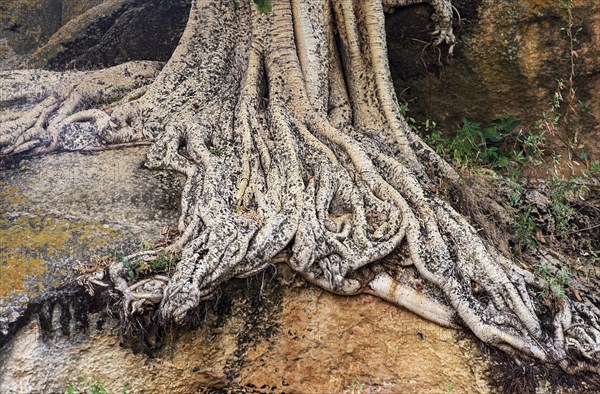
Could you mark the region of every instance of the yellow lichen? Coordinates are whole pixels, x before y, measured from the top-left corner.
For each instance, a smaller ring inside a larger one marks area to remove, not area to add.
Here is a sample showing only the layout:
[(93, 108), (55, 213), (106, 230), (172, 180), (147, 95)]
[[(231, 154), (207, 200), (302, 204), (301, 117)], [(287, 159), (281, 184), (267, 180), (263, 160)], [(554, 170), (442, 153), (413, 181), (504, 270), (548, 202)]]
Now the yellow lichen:
[(0, 183), (0, 205), (6, 209), (10, 206), (20, 204), (24, 202), (23, 196), (19, 194), (19, 189), (14, 186), (9, 186), (3, 187), (2, 183)]
[[(25, 293), (25, 285), (27, 278), (39, 276), (46, 270), (46, 261), (53, 259), (63, 259), (69, 257), (71, 248), (92, 250), (100, 246), (105, 245), (119, 235), (117, 231), (107, 228), (100, 222), (67, 219), (59, 216), (43, 215), (37, 214), (10, 218), (4, 215), (0, 217), (0, 252), (1, 256), (0, 271), (0, 298), (13, 293)], [(27, 294), (31, 296), (36, 294)]]
[[(16, 293), (20, 294), (25, 292), (25, 282), (26, 278), (40, 276), (45, 270), (45, 264), (43, 260), (29, 256), (13, 251), (9, 252), (2, 252), (1, 257), (2, 263), (0, 263), (0, 297), (4, 297)], [(29, 296), (37, 295), (34, 293)], [(3, 242), (0, 239), (0, 244)]]

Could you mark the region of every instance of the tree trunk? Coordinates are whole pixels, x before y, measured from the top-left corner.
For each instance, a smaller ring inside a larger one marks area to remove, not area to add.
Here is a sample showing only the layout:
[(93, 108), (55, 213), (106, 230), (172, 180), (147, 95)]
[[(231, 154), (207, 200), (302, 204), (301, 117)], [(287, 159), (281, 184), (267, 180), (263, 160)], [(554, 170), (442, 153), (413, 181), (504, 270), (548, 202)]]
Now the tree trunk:
[[(182, 256), (171, 279), (160, 276), (130, 285), (123, 262), (110, 266), (110, 280), (123, 294), (125, 311), (130, 315), (158, 308), (164, 318), (180, 321), (222, 283), (234, 277), (247, 277), (265, 269), (280, 252), (289, 250), (289, 265), (313, 284), (342, 295), (373, 294), (447, 327), (468, 327), (480, 340), (514, 354), (522, 354), (557, 364), (569, 372), (600, 371), (600, 310), (589, 301), (559, 300), (553, 314), (538, 301), (536, 293), (543, 285), (534, 275), (506, 258), (452, 207), (433, 192), (441, 182), (459, 190), (463, 186), (457, 173), (413, 132), (402, 117), (389, 72), (384, 25), (383, 6), (399, 6), (419, 1), (307, 0), (273, 0), (272, 10), (262, 14), (247, 0), (206, 0), (193, 4), (185, 33), (173, 56), (147, 89), (129, 72), (123, 91), (133, 91), (117, 104), (98, 98), (98, 92), (120, 68), (97, 72), (87, 81), (69, 80), (70, 92), (52, 95), (20, 115), (0, 115), (0, 147), (5, 155), (29, 151), (36, 153), (68, 147), (64, 130), (80, 122), (91, 122), (101, 143), (119, 144), (147, 140), (154, 142), (148, 154), (147, 167), (178, 171), (187, 177), (181, 204), (180, 237), (163, 251), (151, 251), (128, 257), (128, 261), (163, 252), (181, 252)], [(454, 44), (449, 0), (429, 0), (435, 9), (436, 43)], [(73, 149), (87, 149), (99, 146), (87, 142)], [(104, 102), (105, 111), (90, 108)]]

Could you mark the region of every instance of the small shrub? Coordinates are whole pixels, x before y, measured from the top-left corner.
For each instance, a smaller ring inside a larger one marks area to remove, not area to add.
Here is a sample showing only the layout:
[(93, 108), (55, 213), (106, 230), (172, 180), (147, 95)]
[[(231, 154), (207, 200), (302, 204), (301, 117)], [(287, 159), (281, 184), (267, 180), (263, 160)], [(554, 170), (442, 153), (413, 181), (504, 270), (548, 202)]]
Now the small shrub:
[(120, 85), (113, 88), (110, 100), (111, 102), (116, 103), (120, 101), (125, 95), (126, 91), (125, 87), (121, 85)]
[(596, 177), (600, 178), (600, 161), (593, 161), (590, 165), (589, 172), (589, 176), (594, 177)]
[(545, 139), (544, 134), (531, 133), (527, 129), (520, 127), (521, 121), (512, 116), (493, 120), (484, 125), (464, 119), (462, 124), (457, 131), (455, 135), (447, 137), (435, 129), (436, 123), (428, 120), (420, 126), (416, 126), (413, 118), (408, 117), (407, 122), (419, 131), (429, 145), (444, 157), (462, 165), (485, 167), (498, 171), (508, 171), (519, 172), (522, 166), (529, 162), (540, 163)]
[(550, 304), (554, 301), (562, 300), (566, 295), (565, 289), (570, 286), (571, 276), (568, 271), (562, 270), (563, 269), (553, 272), (545, 263), (539, 263), (536, 268), (536, 273), (545, 283), (544, 288), (538, 292), (538, 296), (539, 296)]
[(549, 183), (551, 204), (550, 208), (555, 219), (556, 223), (556, 229), (559, 234), (563, 236), (567, 234), (569, 227), (569, 223), (574, 213), (573, 207), (570, 201), (571, 199), (584, 198), (587, 191), (587, 189), (578, 178), (571, 178), (573, 179), (564, 180), (554, 179)]
[(91, 394), (108, 394), (108, 392), (100, 382), (97, 381), (90, 384), (90, 388)]
[(528, 248), (535, 247), (537, 243), (535, 238), (537, 227), (532, 217), (532, 206), (528, 206), (518, 211), (513, 221), (513, 226), (517, 240), (518, 251), (521, 252)]

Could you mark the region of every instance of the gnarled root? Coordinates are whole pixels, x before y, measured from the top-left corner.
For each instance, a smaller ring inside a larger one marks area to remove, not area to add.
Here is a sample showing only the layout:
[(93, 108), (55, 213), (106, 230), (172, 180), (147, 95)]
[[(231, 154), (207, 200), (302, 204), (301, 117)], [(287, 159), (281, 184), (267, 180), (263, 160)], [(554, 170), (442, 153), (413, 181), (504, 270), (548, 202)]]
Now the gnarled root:
[[(266, 267), (285, 248), (291, 251), (290, 266), (315, 285), (339, 294), (369, 293), (405, 307), (423, 317), (449, 327), (467, 326), (480, 340), (509, 352), (558, 364), (568, 371), (598, 371), (600, 360), (599, 309), (589, 301), (575, 302), (564, 298), (558, 311), (548, 311), (536, 297), (540, 284), (531, 273), (506, 258), (447, 203), (431, 192), (441, 181), (460, 188), (460, 176), (409, 129), (400, 112), (388, 67), (382, 3), (375, 1), (349, 0), (294, 0), (274, 2), (271, 14), (259, 14), (251, 4), (213, 0), (194, 3), (187, 28), (176, 52), (144, 96), (144, 133), (156, 141), (148, 153), (147, 167), (174, 170), (187, 176), (182, 198), (179, 239), (165, 250), (182, 252), (182, 258), (169, 282), (161, 276), (130, 286), (124, 277), (124, 267), (117, 263), (110, 269), (112, 281), (125, 298), (126, 315), (157, 307), (163, 318), (179, 321), (227, 279), (255, 274)], [(440, 35), (451, 42), (449, 1), (432, 0), (440, 20)]]
[(138, 98), (146, 85), (153, 81), (160, 70), (160, 64), (151, 62), (126, 63), (102, 71), (57, 73), (41, 71), (20, 71), (0, 73), (5, 97), (0, 102), (0, 156), (24, 153), (38, 154), (59, 150), (92, 150), (110, 144), (140, 140), (145, 137), (131, 126), (133, 118), (137, 116), (137, 105), (132, 101)]

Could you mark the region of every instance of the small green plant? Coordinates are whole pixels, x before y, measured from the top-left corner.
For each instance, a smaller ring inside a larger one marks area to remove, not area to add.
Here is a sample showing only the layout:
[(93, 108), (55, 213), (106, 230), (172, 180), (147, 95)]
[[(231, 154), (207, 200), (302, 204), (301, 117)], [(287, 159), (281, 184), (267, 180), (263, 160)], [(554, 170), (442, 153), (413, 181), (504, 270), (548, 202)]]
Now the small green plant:
[(536, 237), (538, 229), (537, 225), (532, 216), (534, 207), (529, 204), (524, 204), (522, 198), (524, 187), (522, 184), (513, 179), (501, 177), (500, 181), (505, 191), (506, 196), (510, 204), (514, 209), (514, 215), (511, 223), (516, 239), (516, 244), (514, 248), (516, 252), (520, 253), (530, 248), (535, 248), (537, 245), (537, 239)]
[(538, 296), (545, 300), (550, 302), (564, 299), (566, 294), (565, 289), (570, 286), (571, 277), (568, 271), (562, 269), (554, 272), (551, 270), (549, 266), (543, 263), (539, 263), (536, 268), (536, 273), (545, 283), (544, 288), (538, 292)]
[(571, 199), (584, 198), (587, 191), (587, 189), (578, 178), (573, 178), (566, 180), (555, 179), (554, 179), (549, 183), (550, 191), (550, 197), (551, 203), (550, 208), (555, 219), (557, 232), (563, 236), (567, 234), (569, 227), (569, 223), (573, 216), (574, 210), (570, 201)]
[(117, 102), (121, 100), (125, 95), (126, 90), (124, 86), (120, 85), (115, 87), (114, 87), (112, 91), (111, 100), (113, 102)]
[(209, 150), (211, 154), (212, 154), (219, 157), (222, 155), (222, 152), (219, 148), (215, 147), (211, 147)]
[(588, 173), (590, 177), (599, 177), (600, 179), (600, 161), (593, 161), (590, 165)]
[(271, 12), (272, 10), (272, 0), (254, 0), (254, 4), (255, 4), (257, 9), (259, 13), (267, 14)]
[(90, 387), (91, 394), (108, 394), (108, 392), (100, 382), (96, 381), (91, 383), (89, 389)]
[(513, 116), (492, 120), (484, 126), (478, 122), (473, 122), (465, 119), (454, 136), (447, 137), (435, 129), (436, 123), (428, 120), (424, 124), (417, 128), (425, 138), (426, 142), (440, 154), (462, 165), (487, 167), (497, 171), (504, 171), (512, 169), (518, 172), (523, 165), (530, 162), (539, 163), (543, 153), (544, 135), (532, 133), (520, 126), (522, 122)]
[(521, 252), (529, 248), (537, 246), (536, 235), (537, 227), (532, 217), (532, 207), (530, 206), (525, 207), (525, 208), (518, 210), (513, 221), (513, 226), (517, 240), (517, 249)]
[(524, 186), (520, 183), (513, 179), (501, 177), (500, 180), (501, 184), (505, 187), (507, 197), (512, 207), (517, 208), (522, 196), (524, 190)]
[(356, 380), (352, 381), (348, 387), (349, 391), (350, 389), (350, 394), (361, 394), (364, 386), (357, 378)]
[(160, 254), (156, 256), (147, 258), (142, 260), (130, 262), (129, 260), (122, 261), (127, 276), (130, 282), (137, 282), (140, 278), (152, 275), (164, 273), (169, 273), (177, 264), (179, 260), (179, 256), (176, 255)]
[(561, 202), (556, 202), (551, 205), (551, 207), (554, 215), (556, 219), (556, 229), (560, 235), (566, 235), (568, 228), (568, 224), (573, 214), (573, 209), (570, 204)]
[[(78, 384), (70, 384), (66, 389), (66, 394), (76, 394), (80, 393), (93, 394), (108, 394), (108, 391), (101, 382), (97, 381), (90, 381), (81, 379)], [(121, 392), (123, 394), (127, 394), (127, 389), (125, 385)]]

